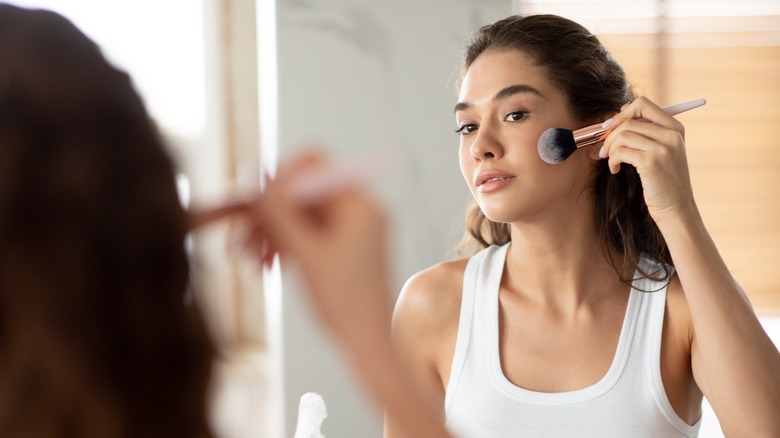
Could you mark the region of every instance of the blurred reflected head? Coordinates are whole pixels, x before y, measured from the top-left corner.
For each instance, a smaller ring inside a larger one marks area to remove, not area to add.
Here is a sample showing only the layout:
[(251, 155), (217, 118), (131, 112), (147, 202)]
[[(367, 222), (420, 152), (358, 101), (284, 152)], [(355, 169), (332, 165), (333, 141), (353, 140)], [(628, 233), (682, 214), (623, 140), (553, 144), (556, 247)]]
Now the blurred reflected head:
[(99, 437), (208, 436), (204, 413), (212, 347), (197, 309), (184, 303), (188, 285), (188, 263), (184, 249), (185, 214), (177, 198), (173, 166), (129, 77), (109, 64), (96, 45), (67, 20), (52, 12), (24, 10), (0, 3), (0, 279), (0, 437), (62, 436)]

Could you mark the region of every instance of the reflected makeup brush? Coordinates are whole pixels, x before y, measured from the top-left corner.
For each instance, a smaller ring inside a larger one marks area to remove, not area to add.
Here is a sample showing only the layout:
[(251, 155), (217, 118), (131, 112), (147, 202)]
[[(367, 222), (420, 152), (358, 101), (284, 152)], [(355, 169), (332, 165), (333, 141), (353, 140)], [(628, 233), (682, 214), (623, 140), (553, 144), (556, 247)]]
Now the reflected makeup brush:
[[(558, 164), (564, 161), (579, 148), (592, 145), (602, 141), (606, 138), (608, 129), (602, 127), (602, 123), (598, 123), (573, 131), (561, 128), (550, 128), (543, 132), (539, 139), (537, 146), (539, 154), (543, 161), (550, 164)], [(706, 99), (698, 99), (669, 106), (662, 108), (668, 115), (675, 115), (702, 106), (706, 103)]]

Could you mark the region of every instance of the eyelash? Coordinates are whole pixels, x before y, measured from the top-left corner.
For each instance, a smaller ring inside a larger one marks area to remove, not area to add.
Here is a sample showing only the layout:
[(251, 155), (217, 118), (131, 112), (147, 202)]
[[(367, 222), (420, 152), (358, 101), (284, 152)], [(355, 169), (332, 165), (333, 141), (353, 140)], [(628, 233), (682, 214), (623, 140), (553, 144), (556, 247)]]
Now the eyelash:
[(528, 117), (529, 112), (525, 110), (517, 110), (509, 113), (504, 119), (505, 120), (510, 116), (516, 114), (522, 114), (522, 117), (518, 120), (513, 120), (513, 122), (517, 122), (523, 120)]
[[(464, 124), (459, 126), (459, 128), (455, 130), (455, 133), (462, 135), (466, 135), (472, 133), (476, 128), (476, 124)], [(525, 110), (517, 110), (509, 113), (507, 115), (504, 119), (506, 121), (509, 117), (513, 115), (519, 114), (522, 116), (517, 120), (513, 120), (509, 122), (518, 122), (523, 120), (528, 117), (529, 112)], [(465, 132), (463, 131), (469, 129)]]
[(475, 125), (473, 124), (464, 124), (459, 126), (459, 128), (455, 130), (455, 133), (463, 135), (469, 134), (470, 133), (474, 130), (470, 130), (466, 132), (464, 132), (464, 130), (470, 127), (475, 127)]

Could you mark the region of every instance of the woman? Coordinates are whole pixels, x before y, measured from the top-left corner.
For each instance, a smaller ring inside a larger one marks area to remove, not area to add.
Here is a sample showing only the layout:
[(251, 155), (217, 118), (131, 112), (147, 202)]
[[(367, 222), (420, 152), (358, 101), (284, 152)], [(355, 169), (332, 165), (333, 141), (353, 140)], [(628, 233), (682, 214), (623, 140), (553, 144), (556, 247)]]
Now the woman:
[[(444, 428), (432, 419), (390, 349), (383, 215), (372, 202), (356, 190), (345, 190), (302, 210), (281, 190), (309, 167), (322, 168), (325, 163), (304, 159), (280, 172), (281, 176), (261, 199), (190, 216), (182, 208), (176, 193), (174, 167), (128, 75), (110, 66), (95, 44), (64, 18), (48, 11), (33, 11), (0, 4), (0, 149), (0, 437), (210, 437), (206, 400), (214, 349), (198, 309), (187, 297), (189, 265), (184, 248), (185, 235), (193, 225), (239, 215), (262, 237), (300, 263), (316, 312), (342, 345), (346, 356), (379, 407), (386, 407), (408, 436), (445, 437)], [(361, 303), (360, 319), (342, 302)]]
[[(509, 17), (479, 30), (465, 49), (462, 81), (455, 113), (460, 139), (460, 168), (477, 205), (468, 216), (467, 231), (482, 250), (471, 258), (442, 263), (413, 276), (404, 287), (394, 315), (394, 340), (447, 427), (465, 437), (538, 436), (686, 436), (697, 435), (703, 394), (709, 399), (727, 436), (780, 436), (780, 372), (780, 355), (760, 325), (744, 293), (728, 271), (703, 224), (694, 201), (686, 164), (683, 126), (646, 98), (634, 98), (622, 69), (595, 37), (577, 23), (555, 16)], [(560, 165), (545, 164), (537, 153), (537, 140), (547, 128), (573, 129), (606, 120), (611, 133), (603, 143), (578, 151)], [(401, 437), (391, 419), (386, 424), (386, 437)]]

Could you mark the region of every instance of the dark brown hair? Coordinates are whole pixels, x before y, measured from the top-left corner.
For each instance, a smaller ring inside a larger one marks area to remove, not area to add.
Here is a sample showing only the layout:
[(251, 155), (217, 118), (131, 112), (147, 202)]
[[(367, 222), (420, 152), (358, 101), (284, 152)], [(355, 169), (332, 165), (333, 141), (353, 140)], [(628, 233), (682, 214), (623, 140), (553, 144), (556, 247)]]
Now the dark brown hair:
[(0, 4), (0, 148), (0, 437), (210, 437), (206, 418), (207, 388), (211, 373), (212, 345), (197, 307), (185, 304), (189, 280), (188, 260), (185, 253), (186, 217), (176, 193), (174, 169), (154, 126), (127, 75), (108, 64), (96, 45), (64, 18), (48, 11), (33, 11)]
[[(511, 16), (481, 28), (467, 44), (464, 52), (463, 67), (464, 73), (480, 54), (488, 50), (518, 50), (529, 56), (545, 69), (550, 81), (561, 89), (567, 97), (571, 113), (583, 123), (592, 123), (611, 113), (618, 112), (623, 105), (633, 100), (634, 96), (623, 69), (594, 35), (575, 22), (555, 15), (533, 15), (529, 16)], [(634, 272), (643, 253), (671, 266), (671, 258), (663, 236), (650, 216), (644, 201), (641, 181), (634, 167), (624, 164), (616, 175), (610, 174), (606, 160), (600, 160), (596, 166), (596, 174), (592, 188), (595, 203), (596, 221), (604, 246), (605, 256), (624, 282), (631, 282), (634, 278), (625, 278), (625, 272)], [(476, 241), (478, 247), (507, 243), (510, 239), (509, 225), (497, 223), (486, 218), (474, 202), (467, 213), (467, 237)], [(640, 271), (641, 275), (660, 280), (668, 278), (669, 272), (651, 273)], [(622, 255), (622, 260), (615, 260), (613, 250)]]

